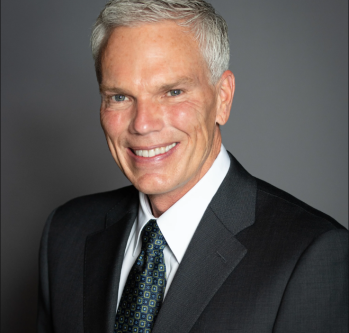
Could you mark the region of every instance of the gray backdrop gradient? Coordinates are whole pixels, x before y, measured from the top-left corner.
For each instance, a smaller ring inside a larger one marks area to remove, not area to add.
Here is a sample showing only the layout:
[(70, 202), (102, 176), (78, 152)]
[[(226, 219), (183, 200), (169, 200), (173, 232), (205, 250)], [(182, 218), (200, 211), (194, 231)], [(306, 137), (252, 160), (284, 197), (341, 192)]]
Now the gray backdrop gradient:
[[(99, 122), (99, 94), (89, 47), (91, 26), (105, 2), (101, 0), (71, 0), (49, 1), (3, 0), (1, 4), (1, 67), (2, 81), (1, 104), (2, 109), (1, 136), (2, 172), (1, 297), (2, 307), (1, 332), (35, 332), (37, 292), (37, 261), (40, 237), (46, 218), (54, 208), (72, 198), (89, 193), (111, 190), (129, 184), (110, 156)], [(231, 69), (236, 77), (236, 93), (229, 122), (223, 129), (223, 142), (249, 172), (285, 190), (318, 209), (332, 216), (344, 225), (348, 226), (348, 141), (347, 18), (348, 5), (346, 0), (237, 1), (217, 0), (211, 2), (228, 22), (231, 44)]]

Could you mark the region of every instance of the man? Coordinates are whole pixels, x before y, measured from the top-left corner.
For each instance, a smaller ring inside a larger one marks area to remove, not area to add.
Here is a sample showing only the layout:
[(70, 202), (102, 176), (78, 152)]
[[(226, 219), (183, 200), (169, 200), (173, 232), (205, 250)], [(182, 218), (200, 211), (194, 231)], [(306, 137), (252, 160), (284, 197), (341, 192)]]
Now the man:
[(39, 332), (146, 332), (150, 333), (225, 332), (346, 332), (348, 311), (347, 288), (347, 231), (331, 218), (268, 184), (249, 175), (221, 143), (220, 127), (228, 121), (236, 80), (228, 69), (229, 51), (226, 23), (204, 0), (116, 0), (108, 3), (96, 22), (91, 41), (101, 95), (101, 122), (111, 152), (117, 164), (133, 185), (119, 190), (77, 198), (60, 207), (50, 215), (43, 234), (40, 261), (40, 292), (38, 326)]

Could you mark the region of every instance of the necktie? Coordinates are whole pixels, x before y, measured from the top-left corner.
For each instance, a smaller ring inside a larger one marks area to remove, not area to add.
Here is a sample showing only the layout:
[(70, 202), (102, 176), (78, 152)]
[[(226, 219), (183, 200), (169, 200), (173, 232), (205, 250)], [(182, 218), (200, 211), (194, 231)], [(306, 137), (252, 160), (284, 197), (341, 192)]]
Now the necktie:
[(128, 276), (120, 302), (116, 316), (114, 333), (130, 332), (145, 333), (151, 333), (156, 318), (159, 312), (163, 299), (166, 283), (166, 268), (163, 257), (163, 250), (167, 244), (157, 224), (156, 220), (150, 220), (143, 229), (142, 234), (142, 249)]

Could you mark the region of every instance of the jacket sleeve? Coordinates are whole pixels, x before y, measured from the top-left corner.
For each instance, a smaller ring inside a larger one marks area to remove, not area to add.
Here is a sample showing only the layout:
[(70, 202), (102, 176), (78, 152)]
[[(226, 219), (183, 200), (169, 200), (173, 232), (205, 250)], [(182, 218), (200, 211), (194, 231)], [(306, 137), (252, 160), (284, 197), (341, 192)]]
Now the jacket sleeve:
[(339, 229), (329, 231), (322, 235), (309, 246), (300, 258), (296, 266), (285, 290), (274, 327), (273, 333), (308, 333), (312, 332), (323, 333), (348, 333), (348, 235), (347, 230)]
[(48, 218), (42, 235), (40, 247), (39, 260), (39, 285), (38, 306), (37, 329), (37, 333), (53, 333), (52, 316), (51, 312), (50, 295), (49, 277), (48, 258), (48, 240), (50, 225), (55, 211), (53, 211)]

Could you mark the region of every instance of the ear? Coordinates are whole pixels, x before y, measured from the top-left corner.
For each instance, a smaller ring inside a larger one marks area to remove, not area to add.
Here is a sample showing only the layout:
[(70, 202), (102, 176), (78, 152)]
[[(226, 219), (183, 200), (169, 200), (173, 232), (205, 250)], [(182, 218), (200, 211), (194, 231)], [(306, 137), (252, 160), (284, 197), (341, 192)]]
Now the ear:
[(222, 75), (217, 85), (218, 92), (217, 107), (216, 119), (216, 123), (220, 125), (224, 125), (228, 121), (231, 107), (235, 90), (235, 78), (233, 74), (230, 70), (226, 70)]

